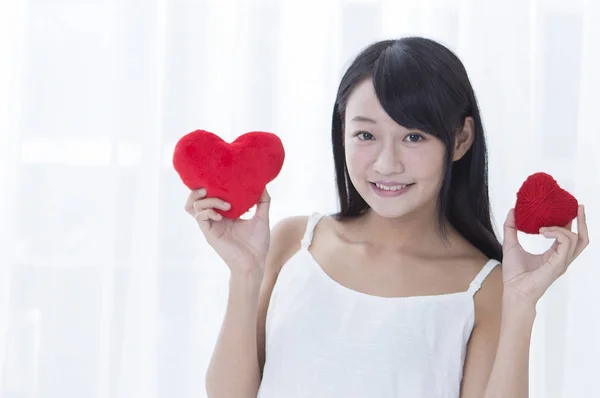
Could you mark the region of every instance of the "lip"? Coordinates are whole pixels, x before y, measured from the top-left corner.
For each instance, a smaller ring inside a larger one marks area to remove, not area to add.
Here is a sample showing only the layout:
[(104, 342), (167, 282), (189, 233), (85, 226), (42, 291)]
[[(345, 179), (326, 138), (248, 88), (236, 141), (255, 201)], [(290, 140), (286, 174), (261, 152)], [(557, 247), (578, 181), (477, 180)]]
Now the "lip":
[(397, 182), (390, 183), (390, 182), (385, 183), (383, 182), (377, 182), (377, 184), (388, 186), (406, 185), (405, 187), (399, 190), (391, 191), (383, 190), (378, 188), (373, 181), (370, 184), (375, 193), (379, 196), (384, 197), (396, 197), (401, 195), (407, 192), (415, 183), (405, 184), (401, 184)]
[(414, 183), (411, 183), (402, 182), (394, 181), (373, 181), (372, 184), (377, 184), (387, 186), (407, 185), (410, 185)]

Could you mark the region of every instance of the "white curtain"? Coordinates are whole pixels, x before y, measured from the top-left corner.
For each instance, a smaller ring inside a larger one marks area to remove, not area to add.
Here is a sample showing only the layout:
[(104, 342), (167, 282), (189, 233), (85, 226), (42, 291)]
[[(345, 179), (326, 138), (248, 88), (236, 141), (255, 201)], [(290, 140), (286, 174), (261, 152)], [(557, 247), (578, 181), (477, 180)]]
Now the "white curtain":
[[(197, 128), (209, 129), (229, 140), (246, 131), (258, 129), (276, 132), (284, 142), (288, 154), (281, 175), (270, 186), (273, 224), (287, 216), (337, 210), (330, 139), (330, 117), (337, 84), (351, 57), (373, 40), (421, 34), (440, 41), (456, 51), (467, 67), (480, 101), (489, 144), (491, 198), (498, 231), (521, 183), (531, 172), (547, 171), (586, 205), (592, 244), (540, 302), (531, 351), (531, 396), (537, 398), (600, 397), (600, 288), (599, 248), (595, 238), (600, 228), (600, 170), (598, 114), (600, 107), (600, 3), (593, 0), (432, 0), (310, 1), (154, 0), (3, 0), (0, 11), (0, 398), (194, 398), (204, 396), (204, 374), (222, 319), (226, 297), (228, 273), (183, 208), (187, 193), (171, 166), (172, 147), (179, 137)], [(538, 237), (522, 236), (525, 246), (533, 251), (542, 251), (548, 243)]]

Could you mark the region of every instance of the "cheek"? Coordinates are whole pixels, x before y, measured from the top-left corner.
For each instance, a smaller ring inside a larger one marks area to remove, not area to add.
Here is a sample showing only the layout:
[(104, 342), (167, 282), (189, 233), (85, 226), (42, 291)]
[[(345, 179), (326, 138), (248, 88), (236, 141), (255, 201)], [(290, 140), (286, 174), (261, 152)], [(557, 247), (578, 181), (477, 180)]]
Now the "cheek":
[(444, 162), (444, 148), (429, 147), (424, 149), (423, 151), (419, 151), (412, 153), (410, 159), (411, 169), (419, 173), (421, 178), (433, 181), (438, 181), (443, 174)]
[(345, 153), (347, 166), (350, 174), (364, 174), (365, 170), (368, 168), (371, 163), (371, 159), (372, 157), (368, 148), (364, 147), (358, 147), (354, 145), (348, 145), (345, 149)]
[(429, 154), (416, 154), (411, 154), (410, 158), (407, 157), (405, 164), (406, 164), (407, 168), (424, 176), (430, 176), (439, 174), (441, 166), (441, 161), (439, 161), (437, 157), (433, 157)]

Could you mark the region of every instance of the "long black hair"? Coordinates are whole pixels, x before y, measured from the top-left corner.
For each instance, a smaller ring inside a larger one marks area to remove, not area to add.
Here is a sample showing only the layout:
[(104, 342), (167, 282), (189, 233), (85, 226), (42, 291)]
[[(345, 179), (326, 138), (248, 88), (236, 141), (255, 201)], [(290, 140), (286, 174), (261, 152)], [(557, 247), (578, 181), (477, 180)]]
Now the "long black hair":
[[(398, 124), (409, 129), (417, 129), (435, 136), (445, 144), (446, 148), (443, 179), (437, 204), (439, 232), (445, 237), (445, 219), (463, 236), (488, 257), (502, 262), (502, 248), (492, 225), (488, 187), (487, 150), (480, 113), (474, 92), (463, 64), (451, 50), (432, 40), (419, 37), (408, 37), (397, 40), (385, 40), (374, 43), (358, 54), (341, 79), (333, 111), (332, 132), (333, 151), (340, 210), (335, 217), (341, 220), (363, 215), (369, 208), (349, 179), (344, 150), (344, 116), (348, 99), (354, 88), (365, 79), (372, 79), (376, 94), (384, 110)], [(471, 147), (461, 159), (453, 161), (455, 134), (460, 131), (469, 115), (474, 120), (474, 139)]]

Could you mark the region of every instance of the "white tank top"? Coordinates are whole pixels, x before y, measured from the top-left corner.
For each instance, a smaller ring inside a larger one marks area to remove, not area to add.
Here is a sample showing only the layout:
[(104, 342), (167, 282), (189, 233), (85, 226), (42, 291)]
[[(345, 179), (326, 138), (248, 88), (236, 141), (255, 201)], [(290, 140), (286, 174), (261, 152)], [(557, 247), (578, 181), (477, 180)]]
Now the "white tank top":
[(465, 353), (474, 323), (474, 295), (479, 289), (483, 281), (498, 263), (495, 259), (487, 262), (466, 291), (448, 294), (386, 298), (362, 293), (343, 286), (328, 276), (308, 251), (316, 224), (324, 215), (315, 213), (309, 219), (300, 250), (282, 267), (271, 295), (266, 321), (266, 360), (258, 398), (271, 398), (459, 398)]

